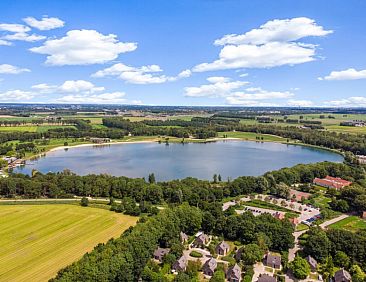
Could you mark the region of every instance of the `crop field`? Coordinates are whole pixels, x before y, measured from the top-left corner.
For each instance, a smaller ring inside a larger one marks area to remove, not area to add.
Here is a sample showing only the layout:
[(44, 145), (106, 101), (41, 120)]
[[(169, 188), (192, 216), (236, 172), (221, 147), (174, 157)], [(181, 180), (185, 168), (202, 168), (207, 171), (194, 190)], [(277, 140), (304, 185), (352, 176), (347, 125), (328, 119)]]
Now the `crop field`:
[(35, 126), (29, 125), (31, 126), (0, 126), (0, 132), (20, 131), (25, 132), (37, 132), (37, 126), (33, 125)]
[(125, 230), (136, 223), (138, 218), (115, 213), (103, 209), (62, 204), (49, 204), (47, 205), (0, 205), (0, 281), (46, 281), (54, 276), (57, 271), (82, 257), (86, 252), (90, 251), (99, 243), (108, 241), (111, 237), (117, 237)]

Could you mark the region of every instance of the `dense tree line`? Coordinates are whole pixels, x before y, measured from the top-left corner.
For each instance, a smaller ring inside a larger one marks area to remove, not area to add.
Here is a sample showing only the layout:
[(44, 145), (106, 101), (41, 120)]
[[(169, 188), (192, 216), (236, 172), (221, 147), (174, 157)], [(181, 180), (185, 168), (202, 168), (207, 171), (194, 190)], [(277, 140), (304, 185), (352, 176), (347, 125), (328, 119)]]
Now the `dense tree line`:
[(158, 246), (170, 247), (179, 240), (180, 231), (192, 234), (200, 228), (202, 219), (201, 212), (196, 208), (181, 204), (178, 208), (162, 210), (156, 217), (149, 218), (147, 221), (143, 220), (136, 226), (128, 230), (117, 239), (112, 239), (106, 244), (100, 244), (91, 252), (84, 255), (82, 259), (59, 271), (58, 276), (53, 281), (138, 281), (147, 263), (151, 258), (154, 251)]
[[(279, 136), (290, 139), (299, 140), (303, 143), (313, 145), (320, 146), (332, 149), (337, 149), (352, 152), (356, 154), (366, 154), (366, 139), (365, 135), (361, 134), (349, 134), (332, 132), (315, 130), (310, 130), (302, 129), (294, 127), (288, 127), (261, 125), (240, 125), (236, 127), (227, 128), (233, 130), (247, 132), (252, 132), (264, 134), (270, 134)], [(219, 131), (225, 131), (224, 129)]]
[(359, 264), (364, 269), (366, 269), (366, 231), (364, 230), (354, 233), (350, 231), (339, 229), (329, 229), (325, 231), (318, 227), (313, 227), (307, 233), (307, 238), (302, 243), (304, 248), (303, 250), (305, 255), (310, 255), (320, 262), (326, 264), (330, 256), (336, 265), (348, 269), (354, 264)]

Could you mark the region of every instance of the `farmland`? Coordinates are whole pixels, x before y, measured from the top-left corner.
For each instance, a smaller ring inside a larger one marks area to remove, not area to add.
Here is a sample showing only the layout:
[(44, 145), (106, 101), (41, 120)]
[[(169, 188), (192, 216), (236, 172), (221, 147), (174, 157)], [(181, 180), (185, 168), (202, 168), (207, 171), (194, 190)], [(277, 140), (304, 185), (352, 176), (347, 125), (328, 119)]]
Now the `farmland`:
[(111, 212), (107, 210), (95, 208), (85, 208), (74, 205), (54, 205), (0, 205), (0, 281), (44, 281), (51, 278), (62, 268), (77, 260), (86, 252), (90, 251), (99, 243), (108, 241), (111, 237), (117, 237), (126, 229), (137, 222), (137, 218)]

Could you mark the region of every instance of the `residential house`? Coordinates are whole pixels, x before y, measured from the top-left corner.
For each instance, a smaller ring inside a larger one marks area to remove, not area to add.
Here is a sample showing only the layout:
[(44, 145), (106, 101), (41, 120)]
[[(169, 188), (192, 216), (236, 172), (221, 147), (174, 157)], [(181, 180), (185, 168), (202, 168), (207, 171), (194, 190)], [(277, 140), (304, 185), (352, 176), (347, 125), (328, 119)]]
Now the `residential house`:
[(170, 251), (170, 249), (164, 248), (160, 248), (160, 247), (155, 250), (153, 255), (155, 260), (160, 261), (158, 262), (162, 262), (165, 255), (169, 253)]
[(215, 250), (218, 255), (222, 255), (224, 256), (228, 254), (230, 250), (230, 248), (229, 244), (224, 241), (223, 241), (217, 245), (215, 249)]
[(236, 252), (235, 257), (235, 258), (238, 263), (241, 259), (241, 256), (244, 251), (244, 247), (239, 248)]
[(333, 188), (338, 190), (343, 188), (352, 184), (352, 182), (345, 180), (341, 178), (337, 177), (326, 176), (324, 179), (316, 178), (313, 180), (313, 184), (328, 188)]
[(205, 262), (202, 268), (202, 272), (206, 275), (209, 276), (213, 276), (214, 273), (217, 267), (217, 263), (216, 259), (212, 258), (211, 258)]
[(193, 245), (197, 247), (203, 247), (209, 243), (209, 236), (203, 233), (202, 233), (197, 237), (196, 238), (193, 244)]
[(186, 270), (188, 263), (188, 261), (186, 257), (185, 256), (181, 256), (173, 265), (172, 267), (173, 271), (178, 272), (182, 272)]
[(185, 243), (188, 242), (189, 238), (188, 235), (183, 232), (180, 232), (180, 237), (181, 243)]
[(268, 253), (266, 257), (265, 258), (265, 265), (273, 268), (280, 269), (281, 267), (281, 256), (279, 255)]
[(351, 277), (350, 273), (345, 270), (343, 268), (341, 269), (336, 272), (335, 273), (334, 278), (334, 282), (350, 282), (352, 278)]
[(272, 214), (273, 217), (281, 220), (285, 218), (285, 213), (276, 211), (276, 212)]
[(294, 226), (298, 225), (300, 222), (299, 218), (289, 218), (289, 220), (292, 224)]
[(362, 219), (366, 219), (366, 211), (363, 211), (361, 217)]
[(316, 272), (317, 270), (317, 266), (318, 268), (317, 262), (314, 258), (309, 255), (306, 258), (307, 261), (310, 267), (312, 272)]
[(267, 274), (260, 274), (258, 278), (257, 282), (276, 282), (277, 280), (276, 278)]
[(229, 267), (229, 268), (227, 272), (227, 278), (228, 282), (240, 282), (242, 281), (242, 277), (241, 273), (242, 273), (240, 266), (237, 264), (233, 265), (235, 266)]

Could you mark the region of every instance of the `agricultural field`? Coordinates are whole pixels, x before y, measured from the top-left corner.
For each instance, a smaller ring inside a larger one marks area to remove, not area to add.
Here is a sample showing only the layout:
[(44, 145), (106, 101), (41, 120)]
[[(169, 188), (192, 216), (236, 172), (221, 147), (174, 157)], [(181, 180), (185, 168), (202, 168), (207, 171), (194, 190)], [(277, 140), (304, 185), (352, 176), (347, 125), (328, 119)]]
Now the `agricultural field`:
[[(317, 113), (319, 114), (307, 114), (301, 115), (304, 118), (301, 120), (314, 121), (321, 121), (326, 130), (345, 133), (351, 133), (355, 134), (360, 133), (366, 134), (366, 127), (340, 126), (340, 122), (351, 120), (366, 120), (366, 114), (349, 114), (345, 115), (341, 114)], [(278, 123), (273, 123), (265, 124), (263, 125), (286, 126), (298, 126), (302, 124), (280, 122)], [(247, 125), (261, 124), (255, 120), (241, 119), (240, 123)], [(296, 119), (300, 120), (300, 115), (289, 115), (286, 117), (289, 119)], [(280, 119), (284, 119), (284, 116), (278, 116), (275, 115), (271, 116), (274, 120)], [(324, 118), (320, 118), (321, 115), (324, 115)], [(327, 117), (331, 116), (332, 118)]]
[(0, 132), (20, 131), (25, 132), (37, 132), (37, 126), (30, 125), (28, 126), (0, 126)]
[(99, 243), (105, 242), (113, 237), (117, 237), (125, 230), (136, 223), (138, 218), (111, 212), (103, 209), (62, 204), (49, 204), (47, 205), (0, 205), (0, 281), (46, 281), (54, 276), (57, 271), (82, 257), (86, 252), (90, 251)]
[(338, 229), (344, 229), (349, 231), (356, 232), (362, 230), (366, 230), (366, 220), (359, 218), (361, 217), (355, 216), (350, 216), (333, 224), (329, 226), (329, 228)]

